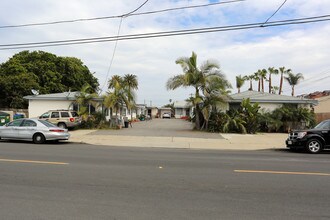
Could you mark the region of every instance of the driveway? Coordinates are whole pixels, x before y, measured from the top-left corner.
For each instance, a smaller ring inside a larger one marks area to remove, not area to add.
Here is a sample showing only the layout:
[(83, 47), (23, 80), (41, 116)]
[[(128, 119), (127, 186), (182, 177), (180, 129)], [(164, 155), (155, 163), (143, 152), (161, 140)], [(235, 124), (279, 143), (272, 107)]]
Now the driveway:
[(123, 128), (119, 130), (99, 130), (90, 134), (95, 135), (112, 135), (133, 136), (158, 137), (179, 137), (194, 138), (217, 139), (224, 139), (220, 134), (197, 131), (193, 131), (193, 123), (180, 119), (154, 119), (147, 121), (143, 121), (132, 123), (132, 127), (127, 128)]

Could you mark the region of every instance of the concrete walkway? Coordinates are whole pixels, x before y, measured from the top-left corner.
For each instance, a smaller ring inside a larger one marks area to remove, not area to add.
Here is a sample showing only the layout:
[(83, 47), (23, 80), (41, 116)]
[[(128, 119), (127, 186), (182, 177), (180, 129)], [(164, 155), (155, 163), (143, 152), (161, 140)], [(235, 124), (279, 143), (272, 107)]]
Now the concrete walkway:
[(150, 121), (145, 121), (133, 123), (132, 128), (123, 128), (119, 130), (82, 130), (70, 131), (71, 137), (69, 142), (75, 142), (92, 144), (97, 145), (120, 146), (135, 147), (151, 147), (174, 148), (197, 149), (215, 149), (238, 150), (250, 150), (273, 149), (285, 149), (285, 140), (288, 134), (264, 133), (252, 135), (234, 134), (220, 134), (195, 131), (192, 130), (192, 124), (189, 122), (177, 119), (155, 119)]

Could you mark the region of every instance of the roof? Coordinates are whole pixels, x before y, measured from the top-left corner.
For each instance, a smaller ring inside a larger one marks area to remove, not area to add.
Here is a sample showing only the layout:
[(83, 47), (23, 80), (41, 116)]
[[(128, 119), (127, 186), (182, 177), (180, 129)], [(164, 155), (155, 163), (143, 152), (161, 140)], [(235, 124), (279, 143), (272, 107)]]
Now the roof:
[(174, 104), (174, 108), (190, 108), (190, 106), (188, 102), (184, 101), (175, 101)]
[(279, 103), (284, 104), (282, 103), (301, 104), (310, 104), (317, 105), (319, 101), (315, 100), (298, 97), (283, 95), (281, 95), (269, 93), (253, 91), (244, 91), (246, 92), (237, 93), (229, 96), (232, 98), (229, 101), (229, 103), (239, 103), (244, 99), (250, 98), (251, 103), (252, 102), (265, 103)]
[[(75, 101), (77, 96), (81, 95), (79, 91), (74, 91), (76, 92), (71, 92), (55, 93), (49, 94), (35, 95), (25, 96), (22, 98), (29, 100), (66, 100)], [(94, 100), (103, 100), (103, 98), (94, 98)]]
[(72, 92), (54, 93), (50, 94), (34, 95), (26, 96), (22, 97), (25, 99), (32, 100), (76, 100), (76, 97), (81, 93), (76, 91), (77, 92)]

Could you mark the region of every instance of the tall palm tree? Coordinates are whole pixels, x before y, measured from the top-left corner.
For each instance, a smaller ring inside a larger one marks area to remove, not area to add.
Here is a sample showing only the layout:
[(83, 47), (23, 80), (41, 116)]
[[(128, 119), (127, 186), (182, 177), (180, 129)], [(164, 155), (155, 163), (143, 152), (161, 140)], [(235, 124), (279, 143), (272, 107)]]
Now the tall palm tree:
[(255, 76), (253, 73), (252, 75), (248, 75), (244, 76), (245, 80), (249, 80), (250, 82), (250, 86), (248, 90), (251, 91), (253, 90), (253, 81), (255, 80)]
[(287, 77), (285, 77), (285, 78), (290, 85), (292, 89), (292, 91), (291, 95), (294, 96), (295, 88), (295, 86), (301, 81), (299, 80), (303, 80), (304, 78), (302, 73), (299, 73), (295, 74), (291, 72), (289, 72)]
[(278, 74), (278, 70), (273, 67), (269, 67), (268, 69), (269, 79), (268, 78), (269, 84), (269, 93), (273, 92), (272, 91), (272, 75), (276, 75)]
[(125, 74), (123, 78), (123, 84), (127, 91), (127, 95), (129, 106), (127, 106), (130, 111), (130, 114), (132, 120), (132, 107), (135, 106), (136, 96), (135, 91), (133, 91), (138, 89), (138, 83), (137, 76), (132, 74)]
[(201, 112), (201, 108), (200, 107), (201, 101), (199, 101), (201, 96), (200, 92), (205, 90), (212, 77), (212, 79), (217, 78), (224, 79), (225, 77), (221, 72), (218, 64), (209, 60), (204, 63), (198, 69), (197, 62), (197, 54), (193, 52), (192, 53), (191, 57), (181, 57), (176, 60), (176, 64), (180, 65), (183, 71), (183, 73), (170, 78), (166, 84), (167, 89), (171, 89), (172, 90), (176, 89), (180, 87), (193, 87), (195, 90), (195, 118), (196, 116), (195, 124), (195, 128), (199, 130), (201, 129), (201, 123), (200, 125), (201, 120), (200, 116)]
[(261, 77), (259, 73), (260, 72), (255, 72), (254, 75), (254, 80), (257, 81), (258, 81), (258, 92), (260, 92), (261, 88)]
[(287, 75), (290, 71), (291, 73), (291, 69), (286, 69), (285, 67), (281, 67), (279, 68), (280, 76), (280, 82), (279, 91), (279, 95), (283, 94), (282, 93), (283, 83), (284, 75)]
[(264, 92), (264, 81), (266, 78), (267, 74), (267, 70), (265, 69), (260, 70), (260, 68), (258, 71), (261, 82), (261, 91)]
[(111, 79), (109, 80), (109, 84), (108, 88), (111, 90), (105, 98), (104, 105), (107, 107), (114, 109), (116, 113), (116, 117), (118, 114), (119, 111), (121, 116), (121, 110), (124, 105), (128, 106), (129, 104), (127, 96), (127, 90), (125, 89), (124, 82), (122, 77), (118, 75), (113, 75)]
[(240, 93), (240, 90), (243, 85), (244, 85), (245, 81), (245, 77), (243, 77), (240, 75), (238, 76), (236, 76), (236, 88), (238, 89), (238, 93)]
[(212, 112), (218, 112), (219, 107), (224, 106), (225, 103), (227, 103), (229, 90), (228, 92), (226, 88), (230, 88), (231, 86), (228, 81), (224, 78), (212, 77), (210, 77), (206, 86), (203, 90), (203, 101), (201, 109), (204, 121), (202, 128), (208, 130), (208, 126), (209, 120), (210, 117)]

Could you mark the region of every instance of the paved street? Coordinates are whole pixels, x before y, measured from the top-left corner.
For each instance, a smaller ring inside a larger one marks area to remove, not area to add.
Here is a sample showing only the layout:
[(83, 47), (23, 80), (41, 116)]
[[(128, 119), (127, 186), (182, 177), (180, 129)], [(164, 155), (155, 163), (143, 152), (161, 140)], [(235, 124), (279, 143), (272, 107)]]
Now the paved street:
[(38, 145), (28, 143), (0, 141), (0, 211), (2, 219), (147, 219), (330, 219), (330, 212), (328, 205), (330, 201), (330, 156), (328, 152), (318, 155), (295, 153), (283, 150), (240, 151), (139, 148), (115, 147), (65, 143)]

